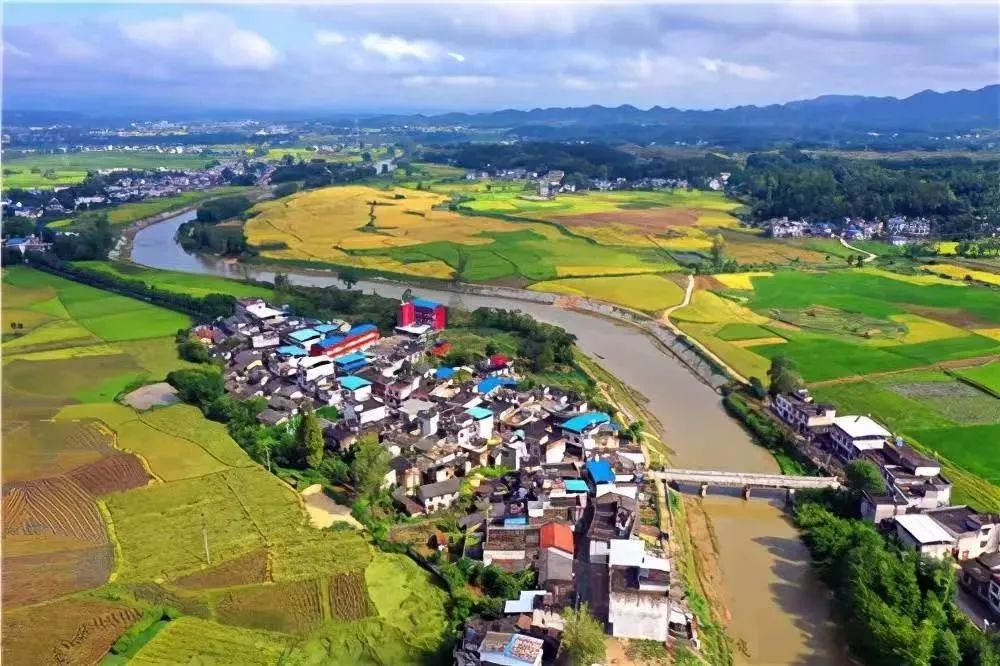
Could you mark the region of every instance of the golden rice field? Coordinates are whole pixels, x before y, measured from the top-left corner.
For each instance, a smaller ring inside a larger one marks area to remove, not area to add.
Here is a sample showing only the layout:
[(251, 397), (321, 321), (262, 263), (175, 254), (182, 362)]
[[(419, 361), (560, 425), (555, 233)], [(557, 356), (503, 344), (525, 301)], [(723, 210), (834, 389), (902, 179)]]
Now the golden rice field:
[(922, 268), (929, 272), (941, 275), (945, 275), (958, 280), (964, 280), (967, 275), (974, 280), (1000, 286), (1000, 274), (968, 268), (951, 264), (936, 264), (934, 265), (927, 265)]
[(729, 289), (740, 290), (753, 290), (753, 285), (752, 278), (759, 277), (770, 277), (774, 273), (766, 271), (758, 271), (754, 272), (748, 272), (721, 274), (712, 277)]
[(551, 292), (606, 301), (634, 309), (650, 312), (656, 312), (680, 303), (683, 299), (683, 291), (676, 283), (661, 275), (642, 274), (626, 276), (606, 277), (573, 278), (538, 282), (530, 286), (531, 290)]

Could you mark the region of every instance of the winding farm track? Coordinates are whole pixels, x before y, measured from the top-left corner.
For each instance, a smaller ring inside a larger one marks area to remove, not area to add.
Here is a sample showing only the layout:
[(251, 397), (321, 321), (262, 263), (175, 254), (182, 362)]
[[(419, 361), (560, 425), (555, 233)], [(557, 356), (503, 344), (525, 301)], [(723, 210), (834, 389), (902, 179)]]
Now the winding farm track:
[(726, 371), (731, 377), (744, 384), (749, 384), (748, 378), (743, 375), (696, 339), (683, 332), (669, 317), (673, 312), (689, 305), (693, 296), (695, 285), (694, 275), (687, 275), (687, 284), (682, 302), (663, 311), (657, 320), (666, 326), (677, 336), (684, 336), (690, 343), (696, 347), (703, 356), (707, 357)]
[(840, 244), (849, 249), (854, 250), (863, 254), (867, 256), (862, 260), (866, 263), (870, 262), (877, 258), (877, 255), (874, 254), (851, 245), (846, 242), (843, 237), (838, 237)]

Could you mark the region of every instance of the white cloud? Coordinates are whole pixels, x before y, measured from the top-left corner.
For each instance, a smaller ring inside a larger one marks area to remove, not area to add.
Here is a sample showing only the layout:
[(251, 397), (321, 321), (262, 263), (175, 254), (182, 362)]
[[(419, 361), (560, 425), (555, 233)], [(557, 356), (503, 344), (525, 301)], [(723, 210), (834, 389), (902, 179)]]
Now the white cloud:
[(329, 30), (318, 30), (315, 34), (315, 40), (318, 45), (325, 46), (333, 46), (340, 45), (346, 42), (347, 38), (340, 33)]
[(584, 77), (571, 75), (565, 75), (559, 78), (560, 85), (563, 87), (574, 90), (594, 90), (598, 87), (592, 80)]
[(443, 75), (439, 76), (427, 75), (416, 75), (403, 78), (403, 84), (407, 86), (414, 87), (449, 86), (494, 86), (496, 82), (495, 77), (482, 75)]
[(726, 74), (741, 79), (756, 81), (765, 81), (773, 79), (776, 75), (772, 71), (756, 65), (739, 63), (719, 59), (701, 58), (698, 61), (702, 68), (709, 72)]
[(29, 53), (8, 42), (0, 43), (0, 48), (4, 53), (26, 59), (31, 57)]
[(371, 33), (364, 36), (361, 41), (362, 47), (367, 51), (378, 54), (393, 62), (408, 58), (412, 58), (420, 61), (427, 62), (437, 58), (441, 50), (439, 46), (433, 42), (421, 40), (408, 40), (394, 35), (386, 36), (376, 33)]
[(279, 61), (280, 55), (267, 39), (255, 32), (238, 27), (230, 17), (214, 12), (185, 13), (176, 18), (141, 21), (122, 25), (121, 29), (126, 38), (137, 46), (153, 51), (206, 59), (215, 65), (226, 69), (241, 70), (268, 70)]
[(465, 62), (466, 57), (460, 53), (454, 52), (448, 52), (447, 55), (451, 58), (460, 63)]

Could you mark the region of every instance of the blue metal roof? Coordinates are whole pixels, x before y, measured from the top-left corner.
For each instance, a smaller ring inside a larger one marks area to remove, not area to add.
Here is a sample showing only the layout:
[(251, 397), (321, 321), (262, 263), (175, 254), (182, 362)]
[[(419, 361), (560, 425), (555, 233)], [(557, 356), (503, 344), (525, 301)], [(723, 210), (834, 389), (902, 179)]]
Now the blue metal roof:
[(305, 329), (296, 330), (289, 334), (289, 337), (300, 342), (313, 338), (318, 337), (321, 335), (317, 330), (310, 328), (303, 328)]
[(361, 352), (353, 352), (355, 353), (348, 354), (335, 359), (335, 364), (340, 365), (348, 365), (361, 362), (367, 363), (367, 357)]
[(333, 335), (325, 338), (316, 343), (322, 348), (328, 348), (335, 345), (340, 343), (345, 339), (344, 336)]
[(339, 379), (340, 385), (345, 389), (353, 391), (372, 385), (372, 383), (364, 378), (353, 376), (347, 376)]
[(572, 417), (561, 424), (562, 428), (569, 431), (579, 433), (592, 427), (610, 422), (610, 416), (602, 412), (588, 412)]
[(332, 324), (320, 324), (313, 327), (321, 333), (327, 333), (339, 330), (339, 326)]
[(442, 305), (442, 304), (432, 300), (423, 298), (415, 298), (410, 301), (415, 307), (427, 309), (433, 309), (438, 307)]
[(493, 417), (493, 412), (488, 409), (480, 407), (472, 407), (465, 410), (465, 413), (473, 417), (474, 419), (479, 420)]
[(516, 386), (517, 382), (511, 378), (494, 376), (483, 380), (477, 385), (476, 390), (481, 394), (487, 394), (502, 386)]
[(438, 379), (449, 379), (453, 377), (456, 373), (455, 368), (449, 367), (440, 367), (435, 372), (435, 377)]
[(306, 350), (301, 347), (294, 345), (285, 345), (277, 348), (277, 353), (293, 356), (306, 356), (307, 354)]
[(605, 460), (598, 460), (596, 461), (590, 461), (586, 463), (586, 468), (589, 474), (596, 484), (613, 483), (615, 479), (615, 474), (609, 462)]
[(12, 245), (17, 245), (24, 244), (27, 242), (27, 238), (17, 237), (12, 237), (7, 239), (6, 238), (6, 243)]
[(360, 335), (372, 331), (377, 330), (377, 326), (373, 324), (367, 323), (365, 324), (361, 324), (354, 326), (348, 331), (347, 335), (350, 336)]
[(565, 481), (565, 489), (570, 492), (588, 492), (588, 487), (586, 482), (580, 479), (570, 479)]

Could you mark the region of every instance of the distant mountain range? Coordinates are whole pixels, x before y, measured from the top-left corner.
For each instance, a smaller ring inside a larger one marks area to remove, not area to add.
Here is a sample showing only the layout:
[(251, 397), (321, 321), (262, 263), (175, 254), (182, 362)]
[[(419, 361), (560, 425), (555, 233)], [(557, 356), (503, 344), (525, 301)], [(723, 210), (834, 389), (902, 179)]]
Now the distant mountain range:
[(369, 117), (367, 122), (384, 125), (402, 124), (415, 125), (462, 125), (481, 128), (506, 128), (538, 125), (583, 127), (603, 125), (637, 125), (685, 128), (832, 128), (863, 131), (952, 132), (975, 129), (1000, 129), (1000, 84), (977, 89), (946, 92), (924, 91), (905, 98), (840, 95), (826, 95), (813, 99), (766, 106), (739, 106), (726, 109), (704, 110), (685, 110), (657, 106), (644, 110), (628, 105), (613, 107), (599, 106), (508, 110), (480, 113), (449, 113), (438, 115), (398, 115)]

